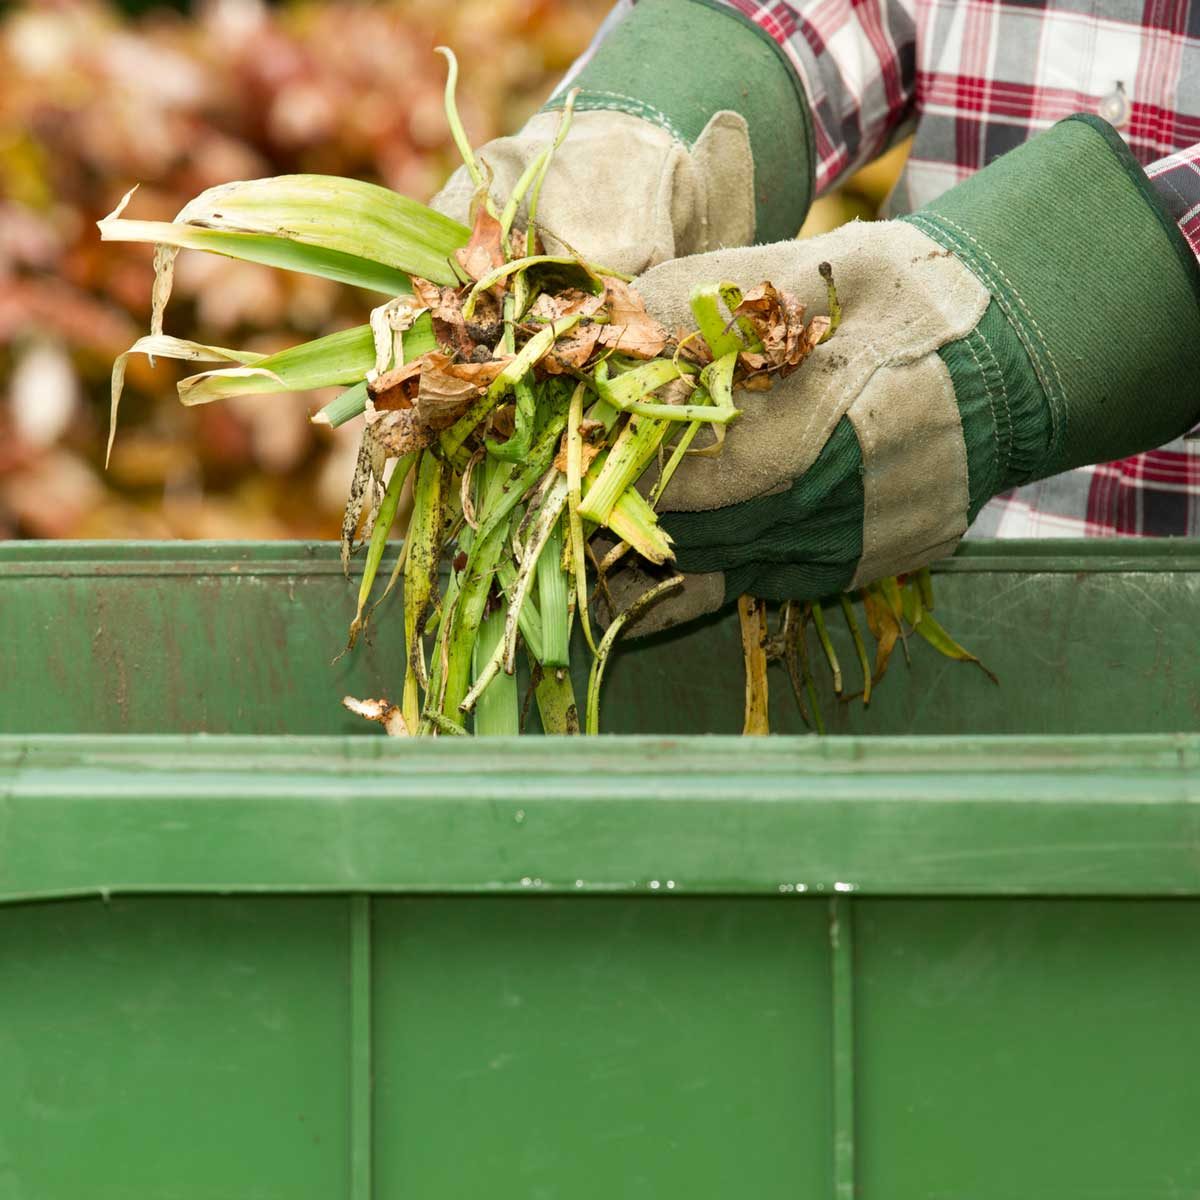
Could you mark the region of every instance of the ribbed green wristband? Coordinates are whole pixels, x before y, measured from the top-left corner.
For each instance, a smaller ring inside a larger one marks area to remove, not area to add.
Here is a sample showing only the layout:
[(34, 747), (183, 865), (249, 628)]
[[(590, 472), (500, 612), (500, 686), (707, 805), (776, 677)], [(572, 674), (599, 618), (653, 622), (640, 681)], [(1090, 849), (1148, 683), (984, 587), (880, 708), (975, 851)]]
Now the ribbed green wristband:
[[(716, 112), (729, 110), (739, 113), (748, 123), (755, 173), (756, 241), (769, 242), (795, 236), (806, 215), (812, 198), (814, 169), (810, 112), (800, 82), (770, 35), (732, 9), (704, 0), (641, 0), (603, 41), (573, 83), (580, 89), (576, 110), (602, 109), (626, 112), (660, 125), (690, 147)], [(556, 95), (546, 107), (561, 108), (563, 95)]]

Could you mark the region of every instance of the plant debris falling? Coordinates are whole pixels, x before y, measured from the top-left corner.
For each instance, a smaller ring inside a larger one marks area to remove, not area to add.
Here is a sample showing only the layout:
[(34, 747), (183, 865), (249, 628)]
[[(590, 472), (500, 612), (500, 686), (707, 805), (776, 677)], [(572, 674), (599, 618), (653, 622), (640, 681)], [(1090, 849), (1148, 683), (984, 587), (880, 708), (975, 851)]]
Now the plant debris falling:
[[(737, 418), (736, 389), (761, 389), (801, 368), (814, 347), (835, 333), (841, 312), (830, 266), (822, 263), (830, 314), (809, 317), (799, 299), (765, 281), (744, 293), (726, 282), (696, 289), (691, 300), (695, 331), (668, 330), (650, 315), (629, 278), (575, 254), (546, 255), (538, 237), (537, 200), (554, 152), (570, 126), (573, 97), (568, 98), (556, 138), (528, 168), (500, 211), (467, 141), (455, 106), (456, 61), (444, 50), (449, 66), (445, 102), (452, 134), (477, 188), (470, 229), (385, 190), (347, 180), (305, 175), (225, 185), (196, 197), (172, 223), (124, 220), (121, 206), (100, 225), (104, 238), (150, 241), (157, 246), (152, 331), (127, 352), (228, 363), (180, 382), (185, 404), (246, 392), (351, 385), (313, 419), (334, 426), (365, 413), (365, 428), (341, 532), (344, 565), (360, 542), (367, 546), (350, 648), (370, 619), (369, 602), (406, 487), (412, 491), (404, 548), (382, 595), (403, 577), (405, 657), (400, 701), (344, 699), (346, 707), (398, 736), (518, 732), (525, 723), (515, 673), (522, 646), (530, 662), (531, 690), (547, 733), (598, 732), (600, 686), (612, 649), (623, 628), (684, 583), (655, 510), (684, 454), (719, 454), (726, 426)], [(172, 339), (161, 330), (176, 252), (192, 247), (356, 282), (391, 297), (373, 311), (369, 325), (266, 357)], [(747, 671), (747, 732), (768, 732), (765, 664), (776, 656), (786, 662), (803, 709), (821, 727), (803, 630), (812, 622), (841, 693), (841, 674), (819, 604), (784, 606), (780, 634), (768, 644), (766, 606), (746, 598), (740, 606)], [(971, 658), (904, 591), (894, 608), (885, 584), (867, 593), (867, 622), (879, 645), (873, 674), (848, 600), (841, 601), (865, 676), (864, 701), (885, 667), (902, 619), (950, 657)], [(608, 599), (607, 574), (629, 553), (651, 564), (658, 580), (598, 631), (591, 627), (593, 591)], [(571, 630), (578, 620), (592, 660), (583, 721), (569, 677)], [(113, 369), (114, 426), (126, 354)], [(692, 442), (705, 425), (714, 431), (711, 445), (693, 450)], [(655, 480), (645, 494), (638, 482), (650, 472)]]

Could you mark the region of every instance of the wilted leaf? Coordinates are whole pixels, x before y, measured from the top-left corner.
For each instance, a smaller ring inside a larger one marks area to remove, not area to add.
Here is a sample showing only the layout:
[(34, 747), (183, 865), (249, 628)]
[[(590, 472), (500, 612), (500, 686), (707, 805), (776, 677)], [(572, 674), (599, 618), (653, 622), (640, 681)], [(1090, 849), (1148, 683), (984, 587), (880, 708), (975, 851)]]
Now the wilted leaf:
[(428, 308), (432, 321), (433, 331), (437, 344), (452, 349), (464, 358), (472, 358), (479, 343), (468, 333), (462, 313), (463, 296), (458, 290), (452, 287), (443, 287), (425, 280), (413, 277), (414, 294), (422, 305)]
[(748, 372), (771, 371), (785, 378), (802, 363), (829, 327), (829, 318), (816, 317), (809, 325), (805, 325), (805, 305), (791, 293), (775, 287), (768, 280), (747, 291), (733, 310), (733, 316), (747, 323), (753, 329), (761, 343), (761, 350), (753, 349), (740, 354), (740, 363)]
[(604, 302), (610, 317), (610, 323), (602, 328), (599, 340), (604, 345), (635, 358), (651, 359), (661, 354), (668, 341), (668, 331), (647, 313), (642, 297), (632, 286), (612, 277), (604, 277), (605, 291)]
[(873, 683), (877, 684), (883, 677), (888, 667), (890, 659), (900, 634), (900, 626), (887, 602), (874, 585), (861, 593), (868, 627), (876, 642), (876, 652), (873, 673)]
[(557, 375), (568, 374), (582, 369), (593, 354), (603, 327), (593, 323), (578, 326), (567, 336), (558, 340), (549, 352), (541, 361), (540, 368), (546, 375)]
[(595, 315), (605, 303), (606, 297), (602, 295), (597, 295), (575, 288), (568, 288), (556, 293), (542, 292), (536, 299), (529, 311), (529, 316), (544, 321), (551, 321), (566, 316), (578, 313), (585, 317)]
[[(428, 353), (381, 374), (365, 386), (376, 411), (388, 411), (410, 408), (415, 400), (420, 377), (426, 360), (430, 355)], [(447, 357), (434, 352), (439, 358)]]
[(505, 262), (502, 241), (502, 230), (499, 220), (488, 209), (486, 204), (481, 203), (477, 205), (474, 227), (467, 244), (454, 252), (456, 260), (469, 278), (476, 281)]
[(454, 363), (445, 355), (434, 353), (423, 356), (416, 405), (418, 421), (427, 428), (438, 431), (447, 428), (464, 413), (474, 399), (481, 395), (511, 361), (513, 356), (482, 362)]
[(992, 683), (999, 684), (999, 679), (978, 658), (959, 644), (928, 611), (922, 611), (914, 627), (915, 631), (943, 656), (959, 661), (972, 663), (979, 667)]
[(690, 377), (681, 376), (670, 381), (652, 393), (653, 398), (660, 403), (675, 405), (682, 405), (691, 403), (696, 384)]

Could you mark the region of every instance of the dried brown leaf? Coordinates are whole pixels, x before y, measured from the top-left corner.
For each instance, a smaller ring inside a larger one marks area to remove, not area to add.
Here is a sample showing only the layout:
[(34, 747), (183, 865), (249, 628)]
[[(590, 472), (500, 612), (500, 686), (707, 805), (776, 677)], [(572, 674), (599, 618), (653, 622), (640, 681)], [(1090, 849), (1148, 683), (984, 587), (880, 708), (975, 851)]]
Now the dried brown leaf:
[(568, 335), (557, 340), (551, 349), (539, 362), (540, 370), (548, 375), (556, 375), (567, 374), (583, 368), (594, 352), (603, 327), (595, 324), (578, 325)]
[(425, 366), (421, 373), (415, 407), (418, 423), (433, 431), (449, 427), (498, 376), (512, 356), (481, 362), (454, 363), (445, 356), (432, 353), (424, 356)]
[(486, 204), (480, 203), (477, 207), (474, 227), (467, 245), (455, 251), (455, 258), (466, 274), (472, 279), (477, 281), (491, 270), (502, 265), (505, 260), (503, 249), (502, 230), (499, 220), (489, 212)]
[(568, 288), (555, 293), (543, 292), (536, 299), (528, 314), (545, 322), (549, 322), (578, 313), (586, 317), (595, 315), (605, 303), (606, 297), (602, 295), (595, 295), (580, 289)]
[(809, 326), (805, 325), (805, 305), (791, 293), (777, 288), (767, 280), (744, 293), (741, 303), (734, 309), (733, 316), (748, 321), (762, 343), (762, 351), (746, 352), (739, 356), (739, 367), (746, 371), (769, 370), (783, 377), (795, 370), (809, 354), (828, 326), (828, 318), (816, 318)]
[(612, 277), (605, 277), (605, 301), (609, 314), (609, 324), (603, 327), (599, 339), (602, 345), (636, 358), (651, 359), (661, 354), (668, 341), (667, 329), (647, 313), (642, 297), (633, 287)]
[(380, 411), (387, 411), (410, 407), (415, 399), (419, 380), (426, 355), (379, 375), (374, 381), (368, 383), (368, 392), (376, 409)]

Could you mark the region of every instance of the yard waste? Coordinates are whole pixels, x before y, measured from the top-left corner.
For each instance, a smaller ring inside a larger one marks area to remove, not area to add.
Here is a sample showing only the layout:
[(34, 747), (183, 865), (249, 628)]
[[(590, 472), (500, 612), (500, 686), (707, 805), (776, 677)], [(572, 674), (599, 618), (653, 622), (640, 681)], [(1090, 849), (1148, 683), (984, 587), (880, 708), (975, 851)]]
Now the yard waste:
[[(599, 733), (599, 697), (606, 665), (622, 630), (684, 583), (654, 509), (685, 455), (719, 455), (739, 389), (763, 389), (801, 367), (813, 348), (836, 333), (841, 311), (831, 264), (821, 263), (830, 312), (810, 316), (795, 297), (765, 280), (745, 292), (720, 280), (696, 289), (691, 298), (694, 329), (667, 329), (649, 314), (629, 277), (576, 253), (546, 254), (539, 235), (537, 197), (573, 116), (569, 96), (556, 135), (499, 207), (460, 122), (455, 101), (457, 61), (443, 48), (448, 64), (445, 114), (476, 189), (470, 228), (374, 184), (323, 176), (300, 175), (225, 184), (198, 195), (169, 223), (125, 219), (132, 191), (100, 225), (103, 239), (150, 242), (156, 246), (151, 331), (115, 362), (113, 371), (111, 449), (127, 356), (133, 353), (220, 364), (179, 382), (183, 404), (340, 385), (347, 389), (312, 418), (331, 427), (366, 416), (342, 531), (343, 564), (365, 545), (364, 565), (347, 650), (352, 650), (379, 604), (403, 579), (405, 670), (398, 700), (344, 698), (346, 707), (396, 736), (518, 733), (534, 698), (546, 733)], [(179, 250), (198, 249), (347, 282), (388, 297), (363, 325), (268, 356), (187, 341), (162, 331)], [(769, 732), (767, 665), (782, 662), (806, 721), (821, 732), (807, 631), (811, 626), (840, 698), (869, 700), (896, 647), (913, 631), (947, 657), (978, 663), (935, 620), (927, 570), (910, 579), (883, 580), (857, 592), (876, 650), (870, 661), (850, 596), (832, 598), (850, 630), (863, 685), (849, 696), (820, 601), (785, 603), (772, 633), (765, 603), (746, 596), (739, 604), (746, 675), (745, 733)], [(592, 660), (582, 716), (569, 674), (571, 632), (577, 621)], [(649, 580), (631, 602), (616, 604), (609, 578), (634, 561)], [(390, 533), (407, 519), (402, 551), (379, 597), (372, 602)], [(529, 662), (530, 690), (522, 704), (516, 674), (521, 648)]]

